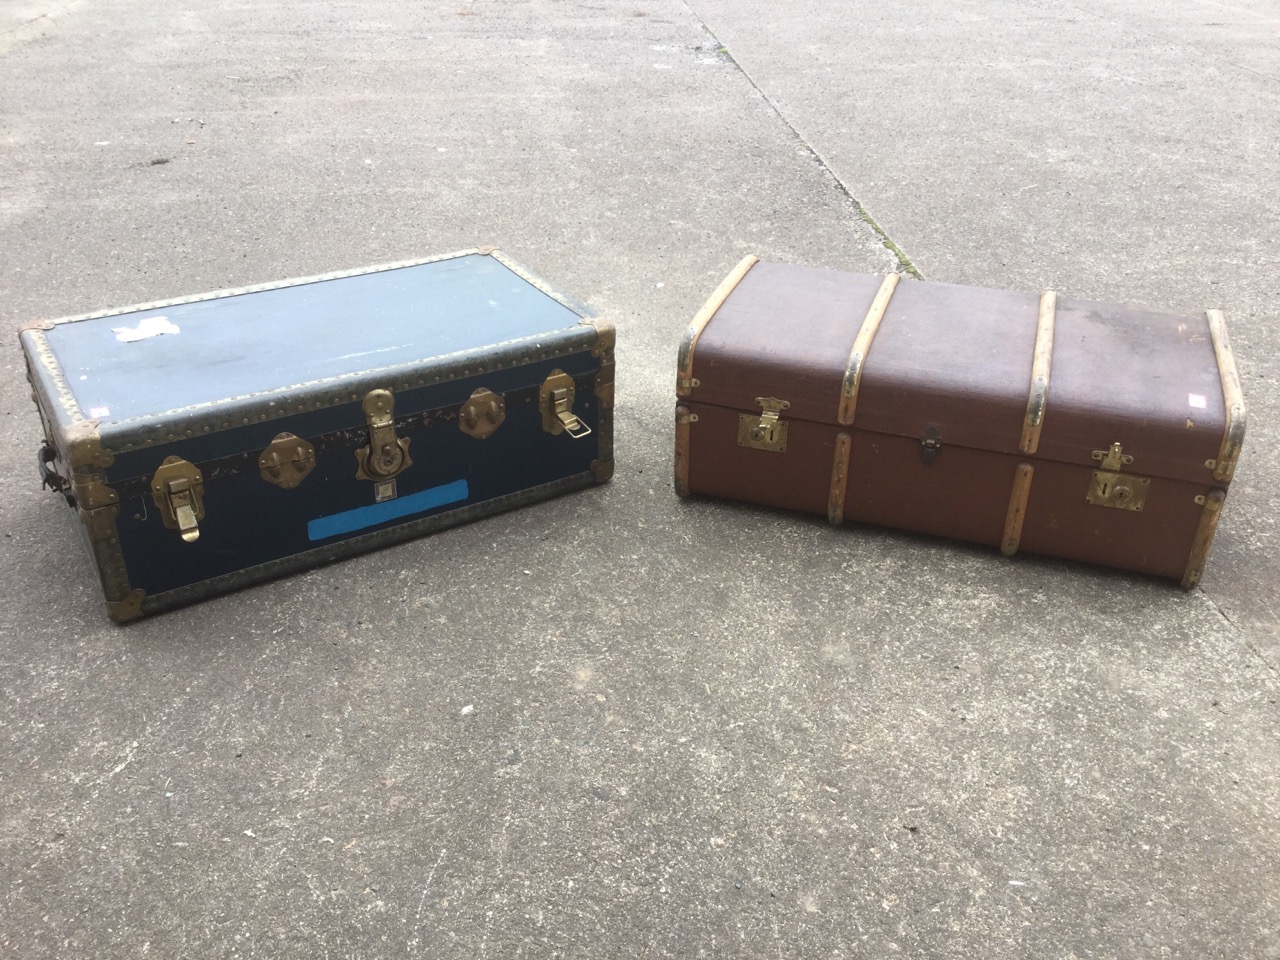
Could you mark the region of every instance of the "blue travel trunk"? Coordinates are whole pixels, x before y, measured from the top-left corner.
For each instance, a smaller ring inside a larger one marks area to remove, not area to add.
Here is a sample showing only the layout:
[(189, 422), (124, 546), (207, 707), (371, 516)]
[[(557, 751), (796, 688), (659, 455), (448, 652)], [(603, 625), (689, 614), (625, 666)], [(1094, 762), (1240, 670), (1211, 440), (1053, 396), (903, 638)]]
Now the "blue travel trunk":
[(110, 617), (122, 621), (606, 480), (612, 475), (613, 327), (490, 247), (428, 259), (197, 296), (30, 325), (20, 335), (45, 436), (38, 459), (44, 483), (66, 497), (96, 566)]

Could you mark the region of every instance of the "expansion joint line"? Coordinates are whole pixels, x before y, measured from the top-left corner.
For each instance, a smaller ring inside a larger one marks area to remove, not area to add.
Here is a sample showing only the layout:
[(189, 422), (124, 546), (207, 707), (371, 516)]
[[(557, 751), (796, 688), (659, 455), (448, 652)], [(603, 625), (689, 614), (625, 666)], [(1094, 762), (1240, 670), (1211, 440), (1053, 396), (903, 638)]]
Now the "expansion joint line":
[(799, 132), (774, 101), (760, 86), (745, 68), (720, 42), (705, 20), (692, 6), (689, 0), (682, 1), (707, 36), (711, 38), (719, 53), (737, 69), (824, 172), (828, 175), (859, 217), (872, 231), (883, 245), (892, 255), (904, 273), (916, 279), (924, 279), (924, 277), (897, 243), (891, 238), (812, 144)]

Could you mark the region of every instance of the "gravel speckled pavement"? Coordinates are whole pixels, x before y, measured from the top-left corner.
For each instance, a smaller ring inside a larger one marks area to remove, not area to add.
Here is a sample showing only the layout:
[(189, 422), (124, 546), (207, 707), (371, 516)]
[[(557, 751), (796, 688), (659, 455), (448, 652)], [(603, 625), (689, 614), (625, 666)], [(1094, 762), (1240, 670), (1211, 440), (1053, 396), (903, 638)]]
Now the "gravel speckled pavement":
[[(1268, 0), (893, 2), (455, 0), (451, 3), (19, 0), (0, 10), (0, 308), (5, 324), (496, 243), (618, 324), (617, 474), (613, 484), (120, 628), (107, 624), (63, 505), (34, 480), (38, 432), (14, 335), (2, 337), (0, 615), (0, 957), (691, 957), (1280, 958), (1280, 611), (1276, 519), (1280, 512), (1280, 208), (1280, 13)], [(673, 495), (670, 481), (674, 354), (681, 330), (720, 278), (744, 255), (878, 273), (911, 263), (925, 278), (1228, 313), (1252, 417), (1245, 450), (1202, 589), (903, 535)]]

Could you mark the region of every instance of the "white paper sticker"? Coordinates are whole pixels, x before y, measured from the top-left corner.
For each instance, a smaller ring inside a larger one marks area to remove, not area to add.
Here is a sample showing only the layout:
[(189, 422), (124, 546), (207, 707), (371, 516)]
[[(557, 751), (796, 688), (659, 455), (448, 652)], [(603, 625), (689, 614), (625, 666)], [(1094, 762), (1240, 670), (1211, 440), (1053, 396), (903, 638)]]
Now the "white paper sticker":
[(166, 334), (176, 334), (180, 333), (180, 328), (163, 316), (156, 316), (143, 319), (134, 327), (127, 327), (113, 328), (117, 340), (126, 343), (134, 342)]
[(1188, 394), (1188, 400), (1189, 406), (1193, 408), (1202, 409), (1206, 408), (1207, 404), (1206, 398), (1204, 395), (1194, 394)]
[(96, 419), (106, 418), (110, 416), (110, 412), (109, 407), (105, 406), (91, 407), (88, 412), (91, 419)]

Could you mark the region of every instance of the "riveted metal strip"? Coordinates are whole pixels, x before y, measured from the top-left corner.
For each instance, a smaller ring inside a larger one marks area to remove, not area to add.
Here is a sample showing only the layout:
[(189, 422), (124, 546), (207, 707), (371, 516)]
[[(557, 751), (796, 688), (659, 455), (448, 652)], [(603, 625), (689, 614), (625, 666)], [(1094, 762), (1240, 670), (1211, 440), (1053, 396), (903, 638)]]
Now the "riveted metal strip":
[(541, 292), (555, 300), (581, 317), (586, 318), (594, 317), (594, 311), (586, 305), (559, 288), (551, 284), (518, 262), (509, 257), (500, 250), (492, 247), (481, 247), (476, 252), (490, 256)]
[[(113, 421), (111, 430), (119, 432), (111, 445), (119, 453), (198, 435), (213, 433), (255, 423), (286, 418), (306, 411), (357, 402), (371, 389), (380, 388), (398, 392), (439, 384), (580, 353), (589, 348), (595, 336), (587, 329), (571, 328), (571, 339), (549, 347), (543, 335), (497, 344), (478, 353), (458, 352), (433, 360), (433, 366), (425, 370), (418, 364), (407, 364), (292, 385), (260, 393), (223, 399), (137, 418)], [(262, 402), (274, 398), (275, 404)]]
[(1187, 589), (1192, 589), (1199, 583), (1206, 565), (1219, 520), (1226, 493), (1223, 489), (1215, 489), (1202, 497), (1197, 497), (1197, 501), (1202, 501), (1202, 511), (1190, 553), (1187, 567), (1181, 585)]
[(886, 312), (893, 294), (901, 278), (899, 274), (891, 273), (885, 277), (855, 339), (842, 384), (837, 420), (840, 425), (848, 426), (854, 422), (858, 393), (867, 356), (879, 326)]
[(594, 381), (593, 391), (598, 401), (599, 416), (597, 422), (597, 458), (592, 464), (592, 471), (600, 483), (607, 482), (614, 474), (614, 443), (613, 412), (615, 396), (615, 358), (616, 331), (613, 324), (606, 320), (597, 318), (585, 318), (580, 323), (595, 328), (597, 338), (591, 354), (600, 360), (601, 365)]
[(1220, 376), (1224, 403), (1225, 426), (1223, 439), (1217, 459), (1207, 464), (1213, 471), (1214, 479), (1222, 483), (1230, 483), (1240, 455), (1246, 428), (1247, 419), (1241, 384), (1227, 333), (1223, 311), (1212, 309), (1206, 312)]
[(1037, 451), (1043, 425), (1051, 369), (1056, 308), (1056, 291), (1047, 291), (1041, 296), (1028, 400), (1019, 448), (1022, 453), (1030, 455)]
[(834, 525), (840, 525), (843, 521), (848, 478), (851, 447), (851, 437), (848, 433), (840, 432), (836, 437), (828, 506), (828, 520)]
[(146, 596), (141, 605), (141, 614), (150, 614), (225, 592), (317, 566), (328, 562), (408, 540), (504, 511), (521, 507), (595, 484), (598, 478), (588, 471), (513, 493), (333, 543), (168, 591)]
[[(20, 336), (29, 347), (28, 359), (33, 361), (39, 365), (41, 373), (54, 394), (49, 400), (56, 403), (71, 422), (81, 422), (86, 420), (63, 374), (43, 329), (26, 328)], [(39, 404), (38, 396), (40, 389), (34, 378), (32, 378), (33, 390)], [(29, 366), (29, 374), (34, 373)]]
[(758, 258), (748, 254), (736, 266), (699, 310), (686, 331), (679, 348), (677, 363), (677, 380), (676, 391), (677, 397), (688, 397), (696, 384), (692, 375), (694, 348), (706, 325), (750, 269), (758, 262)]
[[(401, 261), (376, 266), (333, 272), (302, 278), (298, 278), (219, 290), (206, 293), (71, 316), (41, 322), (39, 326), (42, 330), (56, 325), (151, 310), (162, 309), (185, 304), (306, 284), (352, 277), (415, 266), (477, 254), (481, 252), (477, 247), (426, 258)], [(511, 266), (504, 259), (504, 265)]]
[(1013, 557), (1018, 551), (1034, 473), (1033, 464), (1021, 463), (1016, 468), (1007, 511), (1001, 546), (1002, 552), (1007, 556)]

